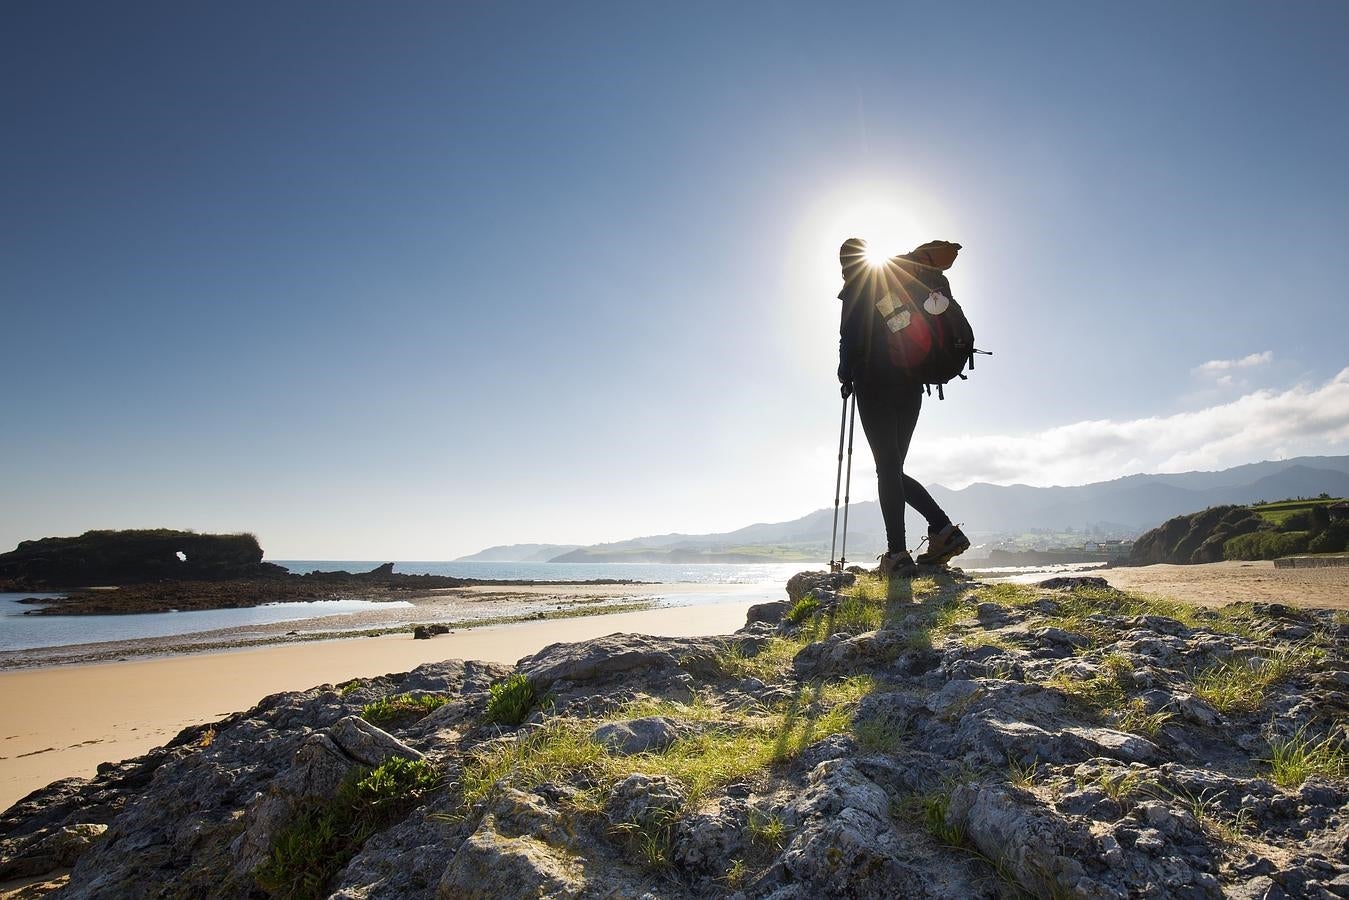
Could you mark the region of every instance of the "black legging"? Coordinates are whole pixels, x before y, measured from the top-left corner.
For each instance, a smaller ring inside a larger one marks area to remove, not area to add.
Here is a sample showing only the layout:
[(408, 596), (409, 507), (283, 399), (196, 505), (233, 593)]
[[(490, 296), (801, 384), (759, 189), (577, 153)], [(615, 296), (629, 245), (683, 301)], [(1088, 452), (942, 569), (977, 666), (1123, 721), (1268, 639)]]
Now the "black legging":
[(867, 381), (856, 384), (857, 404), (865, 434), (873, 455), (877, 469), (879, 501), (887, 533), (888, 551), (895, 552), (906, 551), (904, 509), (906, 501), (926, 519), (931, 531), (950, 524), (950, 519), (922, 485), (904, 472), (904, 464), (922, 404), (923, 388), (918, 384), (894, 384), (883, 381)]

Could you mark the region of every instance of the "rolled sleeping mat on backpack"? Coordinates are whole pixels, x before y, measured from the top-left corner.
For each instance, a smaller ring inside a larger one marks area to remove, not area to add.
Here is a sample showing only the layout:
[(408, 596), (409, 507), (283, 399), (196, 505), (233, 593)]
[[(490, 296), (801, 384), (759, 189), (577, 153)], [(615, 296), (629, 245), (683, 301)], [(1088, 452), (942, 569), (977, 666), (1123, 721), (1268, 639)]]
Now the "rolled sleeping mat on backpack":
[(954, 263), (962, 245), (956, 243), (939, 240), (934, 240), (923, 244), (917, 247), (908, 254), (909, 258), (918, 263), (943, 271), (950, 268)]

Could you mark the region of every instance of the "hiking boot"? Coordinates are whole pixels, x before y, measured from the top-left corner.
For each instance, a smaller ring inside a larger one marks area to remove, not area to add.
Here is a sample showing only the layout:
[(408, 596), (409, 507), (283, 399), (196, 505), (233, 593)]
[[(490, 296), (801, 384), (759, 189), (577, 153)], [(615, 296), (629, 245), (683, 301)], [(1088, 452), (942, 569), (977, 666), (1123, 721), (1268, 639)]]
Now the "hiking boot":
[(972, 544), (957, 525), (951, 524), (935, 532), (928, 532), (928, 550), (918, 556), (917, 565), (942, 565), (969, 548)]
[(879, 561), (878, 573), (881, 577), (892, 578), (911, 578), (917, 574), (917, 567), (913, 559), (908, 552), (903, 550), (889, 552), (878, 557)]

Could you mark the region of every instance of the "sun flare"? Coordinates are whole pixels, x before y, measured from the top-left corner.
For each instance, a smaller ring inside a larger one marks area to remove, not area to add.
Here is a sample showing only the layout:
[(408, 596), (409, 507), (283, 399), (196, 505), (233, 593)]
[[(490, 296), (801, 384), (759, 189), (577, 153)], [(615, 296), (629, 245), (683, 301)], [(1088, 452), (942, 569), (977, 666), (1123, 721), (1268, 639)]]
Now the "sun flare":
[(867, 248), (863, 256), (867, 264), (873, 267), (878, 267), (884, 265), (894, 254), (888, 253), (876, 244), (868, 243)]
[[(860, 177), (847, 183), (819, 187), (799, 212), (793, 234), (792, 252), (784, 255), (792, 293), (801, 298), (835, 298), (841, 285), (840, 246), (851, 237), (866, 242), (866, 262), (870, 264), (904, 254), (926, 241), (960, 231), (947, 208), (904, 179), (897, 177)], [(816, 333), (820, 324), (803, 310), (799, 324), (803, 336)]]

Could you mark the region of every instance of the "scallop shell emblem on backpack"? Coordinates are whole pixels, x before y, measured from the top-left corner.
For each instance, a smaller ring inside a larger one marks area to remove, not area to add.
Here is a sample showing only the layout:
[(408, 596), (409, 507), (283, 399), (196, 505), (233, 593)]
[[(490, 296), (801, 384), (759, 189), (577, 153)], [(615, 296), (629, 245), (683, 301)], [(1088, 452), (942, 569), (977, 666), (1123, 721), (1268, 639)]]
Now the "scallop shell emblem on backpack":
[(950, 300), (943, 293), (935, 291), (930, 293), (923, 303), (924, 308), (930, 315), (939, 315), (945, 312), (949, 308)]

